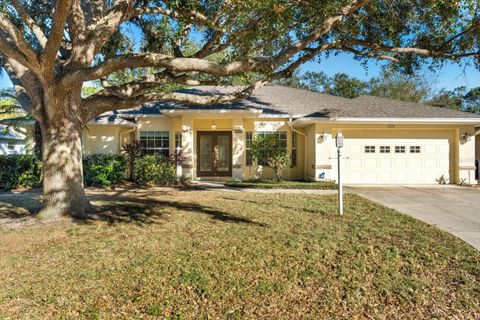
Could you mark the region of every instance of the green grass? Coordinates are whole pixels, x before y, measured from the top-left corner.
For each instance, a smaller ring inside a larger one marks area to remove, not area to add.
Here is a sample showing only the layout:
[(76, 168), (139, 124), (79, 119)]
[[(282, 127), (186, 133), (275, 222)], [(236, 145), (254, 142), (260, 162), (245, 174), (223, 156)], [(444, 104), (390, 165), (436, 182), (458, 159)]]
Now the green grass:
[(335, 182), (331, 181), (310, 182), (304, 181), (279, 181), (279, 182), (272, 180), (247, 180), (245, 181), (236, 181), (226, 182), (225, 186), (229, 187), (242, 188), (270, 189), (327, 189), (329, 190), (338, 188)]
[[(63, 221), (54, 225), (44, 225), (0, 230), (0, 319), (332, 319), (419, 319), (474, 318), (478, 316), (480, 296), (480, 253), (456, 238), (433, 227), (354, 195), (346, 194), (345, 217), (336, 216), (336, 196), (237, 193), (197, 191), (116, 190), (112, 191), (89, 191), (90, 200), (98, 207), (98, 219), (86, 222)], [(37, 209), (39, 204), (36, 193), (27, 193), (22, 195), (0, 194), (0, 214), (15, 220), (16, 215), (24, 216), (25, 209)]]

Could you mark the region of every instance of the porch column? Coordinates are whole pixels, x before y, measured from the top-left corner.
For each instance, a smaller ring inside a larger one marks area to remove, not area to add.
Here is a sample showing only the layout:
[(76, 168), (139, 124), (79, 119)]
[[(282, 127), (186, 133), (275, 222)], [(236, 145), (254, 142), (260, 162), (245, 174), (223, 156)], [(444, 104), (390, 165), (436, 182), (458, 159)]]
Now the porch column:
[[(474, 184), (475, 182), (475, 130), (473, 126), (469, 128), (466, 127), (456, 131), (458, 144), (458, 179), (456, 182), (455, 177), (450, 177), (450, 183), (461, 183)], [(468, 136), (467, 140), (464, 139)]]
[(182, 121), (181, 125), (182, 131), (182, 150), (185, 160), (182, 166), (182, 171), (183, 177), (189, 179), (193, 179), (194, 175), (194, 139), (193, 118), (188, 118), (182, 117)]
[(244, 129), (243, 118), (234, 118), (233, 121), (232, 146), (232, 178), (235, 180), (243, 180), (244, 156)]

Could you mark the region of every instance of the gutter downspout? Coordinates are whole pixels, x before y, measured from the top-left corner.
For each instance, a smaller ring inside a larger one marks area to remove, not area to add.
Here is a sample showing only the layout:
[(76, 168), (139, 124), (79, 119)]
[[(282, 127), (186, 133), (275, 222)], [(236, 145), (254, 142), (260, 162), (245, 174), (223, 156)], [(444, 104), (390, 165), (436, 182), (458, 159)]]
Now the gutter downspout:
[(304, 178), (306, 181), (307, 177), (306, 173), (307, 171), (307, 138), (306, 134), (302, 132), (295, 129), (294, 130), (292, 118), (289, 118), (289, 120), (287, 123), (287, 124), (293, 132), (297, 133), (303, 136), (304, 138), (304, 157), (303, 161), (304, 169)]

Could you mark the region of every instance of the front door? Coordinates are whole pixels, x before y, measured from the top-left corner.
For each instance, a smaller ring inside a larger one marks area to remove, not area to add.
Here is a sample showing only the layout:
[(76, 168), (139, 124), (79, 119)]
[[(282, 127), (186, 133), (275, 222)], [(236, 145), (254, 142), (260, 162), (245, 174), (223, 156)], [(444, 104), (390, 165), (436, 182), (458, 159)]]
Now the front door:
[(199, 131), (197, 134), (197, 176), (201, 177), (210, 176), (208, 177), (223, 176), (232, 176), (232, 132), (224, 131), (213, 132), (203, 131)]

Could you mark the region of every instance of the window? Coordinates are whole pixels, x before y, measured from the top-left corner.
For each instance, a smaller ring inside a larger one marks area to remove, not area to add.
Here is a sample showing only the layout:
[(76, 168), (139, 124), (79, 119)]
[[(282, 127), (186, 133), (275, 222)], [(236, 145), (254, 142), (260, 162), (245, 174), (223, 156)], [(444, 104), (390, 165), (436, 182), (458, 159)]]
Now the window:
[(7, 149), (11, 151), (14, 151), (15, 149), (15, 142), (11, 141), (8, 141), (7, 145)]
[(406, 151), (406, 147), (404, 146), (395, 146), (395, 153), (405, 153)]
[(380, 146), (380, 153), (390, 153), (391, 149), (390, 146)]
[(251, 166), (253, 164), (253, 160), (250, 149), (253, 136), (252, 132), (246, 132), (245, 136), (246, 146), (246, 164), (247, 166)]
[(169, 138), (169, 131), (140, 131), (140, 140), (143, 144), (145, 154), (149, 154), (162, 155), (168, 158), (169, 154), (169, 145), (170, 147)]
[(421, 150), (420, 146), (410, 146), (410, 153), (420, 153), (421, 151)]
[(376, 147), (374, 146), (365, 146), (365, 153), (375, 153)]
[(297, 133), (292, 131), (292, 138), (291, 157), (291, 166), (293, 167), (297, 166)]
[[(255, 133), (258, 136), (272, 136), (278, 139), (280, 146), (286, 149), (287, 147), (287, 132), (285, 131), (259, 131)], [(258, 163), (260, 165), (265, 166), (269, 165), (265, 162), (259, 160)]]
[(182, 151), (182, 132), (176, 132), (175, 135), (175, 151), (177, 155)]

